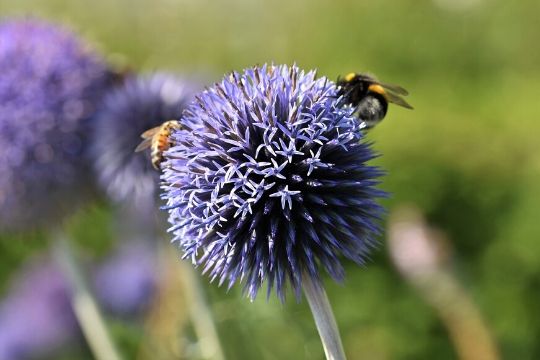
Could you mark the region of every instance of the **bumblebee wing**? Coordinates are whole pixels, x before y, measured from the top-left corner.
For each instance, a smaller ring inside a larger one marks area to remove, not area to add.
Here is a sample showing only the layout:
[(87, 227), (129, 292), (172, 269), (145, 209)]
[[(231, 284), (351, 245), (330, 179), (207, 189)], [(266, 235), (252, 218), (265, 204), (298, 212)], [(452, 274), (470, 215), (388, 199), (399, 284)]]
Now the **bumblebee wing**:
[(153, 137), (160, 129), (161, 126), (158, 126), (147, 130), (140, 135), (141, 138), (146, 139)]
[(413, 107), (404, 100), (404, 99), (397, 95), (389, 91), (388, 90), (385, 94), (387, 98), (387, 100), (391, 103), (404, 107), (404, 108), (413, 109)]
[(152, 137), (147, 137), (135, 148), (134, 152), (139, 152), (144, 150), (150, 147), (152, 143)]
[(380, 85), (385, 89), (395, 93), (395, 94), (403, 96), (407, 96), (409, 94), (407, 90), (400, 86), (399, 85), (382, 83), (380, 82), (376, 82)]

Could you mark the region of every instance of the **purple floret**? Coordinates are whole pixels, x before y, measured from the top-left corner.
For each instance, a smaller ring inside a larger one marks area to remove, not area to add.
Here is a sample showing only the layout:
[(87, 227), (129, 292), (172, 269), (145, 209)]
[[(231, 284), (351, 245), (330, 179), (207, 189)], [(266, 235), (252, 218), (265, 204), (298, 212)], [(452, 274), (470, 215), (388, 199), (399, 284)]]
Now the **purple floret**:
[(182, 121), (184, 129), (173, 133), (174, 145), (165, 155), (162, 189), (174, 238), (188, 258), (220, 283), (227, 282), (229, 287), (239, 280), (245, 281), (244, 289), (253, 300), (263, 282), (267, 281), (269, 295), (273, 286), (280, 298), (284, 299), (286, 284), (290, 283), (296, 295), (300, 297), (302, 278), (308, 276), (318, 283), (322, 268), (337, 280), (341, 280), (345, 273), (339, 257), (345, 257), (362, 265), (375, 243), (374, 237), (379, 231), (377, 221), (383, 209), (375, 201), (385, 193), (375, 188), (382, 171), (365, 163), (376, 156), (364, 139), (358, 121), (353, 114), (354, 109), (341, 105), (337, 98), (335, 84), (324, 77), (317, 78), (315, 72), (305, 72), (294, 66), (265, 65), (233, 73), (198, 96), (185, 112)]
[(135, 154), (134, 150), (141, 141), (141, 134), (145, 131), (160, 125), (164, 122), (170, 120), (178, 120), (187, 104), (193, 99), (197, 86), (190, 82), (181, 79), (173, 75), (164, 73), (151, 74), (128, 78), (124, 85), (116, 89), (106, 96), (103, 106), (96, 118), (92, 152), (94, 160), (94, 167), (100, 186), (113, 201), (121, 203), (128, 201), (138, 207), (148, 207), (155, 208), (157, 194), (159, 174), (151, 165), (150, 151)]
[(57, 222), (66, 214), (73, 211), (89, 191), (89, 168), (85, 153), (87, 145), (89, 119), (101, 98), (103, 92), (112, 82), (114, 76), (107, 68), (104, 62), (87, 45), (63, 28), (37, 20), (28, 19), (8, 21), (0, 24), (0, 218), (0, 230), (20, 230)]
[(100, 265), (96, 272), (94, 279), (94, 284), (96, 291), (96, 295), (105, 309), (115, 314), (122, 316), (138, 314), (145, 310), (150, 305), (157, 288), (158, 266), (156, 259), (155, 249), (148, 245), (137, 244), (123, 247), (115, 254)]
[(42, 358), (74, 340), (80, 332), (70, 303), (70, 291), (65, 279), (57, 267), (49, 262), (39, 261), (28, 266), (23, 273), (18, 276), (6, 299), (0, 305), (0, 359), (7, 359), (14, 360), (34, 358)]

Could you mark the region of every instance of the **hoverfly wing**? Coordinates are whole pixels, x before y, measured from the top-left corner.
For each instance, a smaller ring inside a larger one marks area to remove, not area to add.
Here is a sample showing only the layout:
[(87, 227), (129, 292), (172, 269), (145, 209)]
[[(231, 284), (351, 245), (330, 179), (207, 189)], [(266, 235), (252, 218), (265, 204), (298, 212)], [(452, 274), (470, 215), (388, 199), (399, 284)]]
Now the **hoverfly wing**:
[(413, 109), (413, 107), (404, 100), (404, 99), (397, 95), (392, 93), (393, 92), (386, 92), (386, 96), (389, 102), (403, 107), (409, 109)]
[(139, 152), (144, 150), (150, 148), (150, 147), (152, 143), (152, 137), (147, 137), (135, 148), (134, 152)]

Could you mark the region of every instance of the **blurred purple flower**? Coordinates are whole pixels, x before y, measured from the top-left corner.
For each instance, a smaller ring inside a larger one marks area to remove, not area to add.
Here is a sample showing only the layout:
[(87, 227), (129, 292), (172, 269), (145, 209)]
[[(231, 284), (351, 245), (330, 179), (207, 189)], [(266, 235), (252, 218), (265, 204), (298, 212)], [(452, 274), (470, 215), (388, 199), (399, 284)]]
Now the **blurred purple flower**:
[(172, 119), (179, 119), (185, 107), (192, 99), (197, 88), (195, 84), (183, 80), (170, 74), (158, 73), (156, 74), (129, 78), (122, 87), (116, 89), (106, 96), (103, 107), (99, 112), (96, 119), (93, 143), (94, 166), (100, 184), (111, 199), (118, 202), (133, 201), (135, 206), (148, 207), (154, 209), (157, 196), (157, 187), (159, 174), (152, 166), (150, 160), (150, 152), (140, 153), (134, 153), (134, 149), (141, 141), (140, 135), (145, 131)]
[(0, 25), (0, 148), (0, 229), (13, 230), (43, 225), (57, 220), (75, 207), (82, 197), (88, 183), (87, 164), (83, 157), (86, 144), (87, 122), (104, 90), (112, 81), (114, 75), (108, 71), (104, 62), (81, 41), (65, 29), (37, 20), (28, 19), (6, 21)]
[(104, 307), (111, 312), (120, 315), (133, 315), (139, 313), (144, 310), (150, 305), (157, 286), (158, 269), (155, 250), (148, 245), (137, 244), (123, 247), (114, 255), (103, 263), (97, 270), (94, 279), (94, 284), (97, 298)]
[(28, 267), (14, 284), (6, 299), (0, 305), (0, 359), (12, 360), (42, 357), (65, 345), (77, 335), (79, 330), (70, 303), (68, 286), (61, 273), (55, 266), (49, 263), (39, 262)]
[(285, 284), (289, 282), (300, 297), (302, 277), (307, 276), (319, 282), (321, 267), (338, 281), (344, 276), (340, 255), (362, 264), (375, 242), (372, 236), (378, 232), (376, 221), (382, 210), (375, 199), (385, 194), (375, 188), (382, 171), (365, 163), (376, 155), (365, 142), (352, 108), (341, 106), (337, 98), (335, 84), (324, 77), (317, 78), (315, 72), (305, 72), (294, 66), (265, 66), (247, 69), (244, 73), (233, 73), (198, 96), (185, 112), (182, 121), (184, 128), (172, 134), (174, 145), (165, 155), (162, 179), (163, 197), (166, 201), (171, 229), (184, 254), (221, 283), (227, 281), (230, 288), (239, 278), (245, 281), (244, 289), (253, 300), (261, 284), (267, 279), (269, 295), (273, 286), (283, 301)]

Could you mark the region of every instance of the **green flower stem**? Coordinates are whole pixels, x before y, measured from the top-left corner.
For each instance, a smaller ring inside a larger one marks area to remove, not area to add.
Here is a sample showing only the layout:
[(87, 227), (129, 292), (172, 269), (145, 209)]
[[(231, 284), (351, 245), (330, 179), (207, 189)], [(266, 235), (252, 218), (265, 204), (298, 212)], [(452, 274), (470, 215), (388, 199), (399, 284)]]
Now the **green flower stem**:
[(73, 310), (84, 335), (91, 350), (97, 360), (119, 360), (121, 359), (110, 337), (98, 307), (95, 301), (91, 295), (85, 283), (80, 269), (78, 266), (68, 240), (64, 232), (58, 230), (53, 233), (54, 238), (53, 249), (54, 255), (64, 273), (72, 291), (71, 299)]
[(190, 319), (199, 340), (199, 347), (201, 351), (201, 355), (205, 359), (224, 360), (225, 358), (219, 339), (210, 308), (207, 302), (198, 277), (191, 265), (182, 260), (180, 265), (182, 274), (182, 278), (184, 289), (184, 295), (186, 299)]
[(338, 328), (326, 293), (322, 285), (314, 282), (309, 275), (304, 274), (302, 279), (303, 289), (313, 315), (321, 340), (326, 356), (327, 360), (345, 360), (346, 358)]
[(467, 292), (452, 273), (447, 270), (440, 270), (426, 275), (421, 279), (417, 279), (416, 285), (424, 297), (436, 310), (444, 325), (447, 329), (451, 340), (453, 342), (460, 359), (465, 360), (473, 360), (477, 359), (488, 360), (499, 360), (500, 356), (495, 342), (477, 307)]

